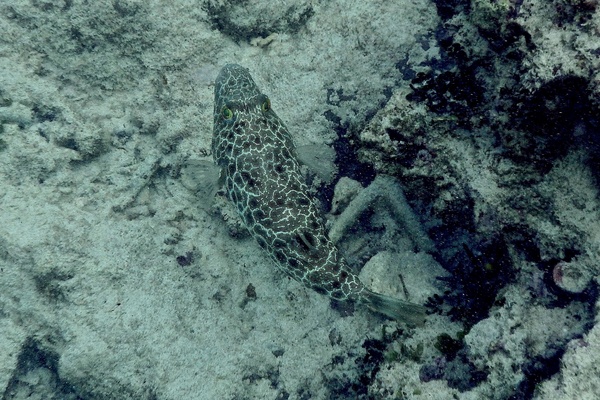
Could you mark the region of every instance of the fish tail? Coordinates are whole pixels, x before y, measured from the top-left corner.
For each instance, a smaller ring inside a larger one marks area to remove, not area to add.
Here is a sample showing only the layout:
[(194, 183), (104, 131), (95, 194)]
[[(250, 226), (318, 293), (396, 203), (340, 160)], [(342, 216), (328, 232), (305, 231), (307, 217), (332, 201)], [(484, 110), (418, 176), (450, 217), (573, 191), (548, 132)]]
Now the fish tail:
[(398, 299), (381, 294), (365, 289), (361, 295), (361, 301), (372, 310), (385, 315), (392, 319), (400, 321), (412, 326), (419, 326), (424, 324), (426, 315), (426, 308), (423, 306)]

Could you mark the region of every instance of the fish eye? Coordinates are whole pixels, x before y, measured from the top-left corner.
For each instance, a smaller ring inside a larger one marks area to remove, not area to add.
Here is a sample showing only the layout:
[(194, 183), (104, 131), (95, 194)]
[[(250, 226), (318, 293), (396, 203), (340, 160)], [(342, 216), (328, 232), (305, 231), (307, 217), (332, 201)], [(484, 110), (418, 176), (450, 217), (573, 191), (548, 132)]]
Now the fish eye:
[(227, 106), (223, 106), (221, 113), (222, 117), (226, 120), (231, 120), (233, 117), (233, 111), (229, 108)]
[(271, 106), (270, 100), (268, 98), (264, 100), (261, 106), (261, 110), (264, 112), (266, 112), (270, 110)]

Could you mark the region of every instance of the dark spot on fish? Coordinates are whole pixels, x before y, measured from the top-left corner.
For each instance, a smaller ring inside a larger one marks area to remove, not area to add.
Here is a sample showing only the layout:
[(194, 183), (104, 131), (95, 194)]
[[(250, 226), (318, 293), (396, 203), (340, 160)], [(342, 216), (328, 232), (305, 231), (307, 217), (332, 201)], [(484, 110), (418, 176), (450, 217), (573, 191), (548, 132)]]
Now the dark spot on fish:
[(235, 174), (234, 176), (233, 174), (233, 179), (236, 185), (241, 186), (243, 186), (244, 182), (242, 180), (242, 176), (241, 178), (240, 174)]
[(265, 227), (270, 228), (273, 226), (273, 220), (270, 218), (266, 218), (262, 220), (262, 223)]
[(253, 228), (254, 231), (258, 236), (265, 237), (267, 236), (267, 232), (265, 230), (262, 226), (257, 224)]
[(309, 232), (305, 232), (304, 235), (304, 237), (309, 244), (313, 247), (316, 245), (316, 240), (314, 236)]
[(251, 225), (255, 222), (251, 211), (248, 209), (246, 209), (244, 213), (246, 225)]
[(296, 203), (297, 203), (295, 199), (293, 198), (289, 199), (288, 199), (286, 203), (285, 203), (287, 207), (292, 209), (295, 208), (296, 208)]
[(258, 243), (261, 248), (266, 248), (267, 246), (267, 244), (264, 239), (263, 239), (259, 237), (256, 238), (256, 239)]
[(255, 220), (260, 221), (264, 218), (265, 218), (266, 214), (262, 210), (258, 208), (259, 209), (254, 209), (252, 210)]
[(284, 171), (283, 165), (279, 164), (276, 164), (275, 167), (275, 172), (279, 174), (283, 173)]
[(299, 235), (295, 235), (293, 239), (293, 240), (297, 247), (298, 247), (304, 251), (304, 252), (308, 252), (310, 249), (305, 243)]
[(316, 291), (318, 293), (322, 295), (326, 295), (327, 293), (327, 291), (323, 288), (319, 286), (312, 286), (312, 289)]
[(259, 168), (261, 167), (261, 163), (260, 159), (259, 159), (255, 157), (248, 159), (247, 161), (250, 166), (254, 168)]
[(291, 258), (288, 260), (288, 264), (293, 268), (298, 268), (299, 266), (299, 261), (293, 258)]
[(247, 130), (247, 129), (249, 125), (247, 121), (245, 120), (240, 120), (234, 125), (233, 130), (237, 135), (242, 135), (249, 130)]
[(335, 282), (332, 282), (332, 287), (335, 289), (339, 289), (341, 286), (341, 282), (337, 281), (333, 281)]
[(259, 188), (261, 184), (259, 180), (258, 179), (254, 179), (249, 175), (248, 179), (246, 182), (248, 187), (251, 188)]
[(273, 246), (276, 248), (281, 248), (286, 247), (286, 242), (280, 239), (275, 239), (273, 242)]
[[(227, 179), (227, 182), (225, 182), (225, 186), (227, 187), (227, 193), (231, 193), (232, 190), (233, 192), (233, 181), (231, 179)], [(231, 198), (231, 195), (228, 197)]]
[(274, 253), (275, 257), (278, 261), (282, 263), (286, 263), (287, 261), (287, 259), (285, 255), (282, 251), (275, 251)]

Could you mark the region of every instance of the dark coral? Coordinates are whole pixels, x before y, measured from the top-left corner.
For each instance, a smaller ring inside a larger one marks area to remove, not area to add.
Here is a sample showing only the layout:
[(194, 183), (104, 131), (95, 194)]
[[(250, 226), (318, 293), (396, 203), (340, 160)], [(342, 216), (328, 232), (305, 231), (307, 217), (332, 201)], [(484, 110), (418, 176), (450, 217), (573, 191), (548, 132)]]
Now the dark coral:
[(504, 140), (507, 155), (516, 161), (533, 165), (539, 172), (544, 173), (548, 171), (557, 159), (563, 157), (577, 140), (576, 127), (584, 134), (579, 140), (586, 141), (586, 133), (591, 130), (586, 126), (593, 122), (594, 111), (588, 89), (588, 80), (582, 77), (574, 76), (561, 76), (545, 84), (533, 93), (524, 93), (515, 99), (512, 113), (514, 122), (523, 132), (517, 141)]

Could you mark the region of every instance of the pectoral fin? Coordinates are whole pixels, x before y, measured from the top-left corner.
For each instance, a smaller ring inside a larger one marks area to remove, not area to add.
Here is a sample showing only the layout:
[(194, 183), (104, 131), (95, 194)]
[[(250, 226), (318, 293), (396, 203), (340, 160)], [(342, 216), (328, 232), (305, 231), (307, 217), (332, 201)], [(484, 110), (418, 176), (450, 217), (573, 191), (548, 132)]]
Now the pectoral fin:
[(335, 150), (324, 144), (316, 144), (312, 145), (299, 146), (296, 150), (298, 159), (325, 182), (330, 183), (337, 173), (337, 167), (335, 164)]
[(187, 161), (181, 171), (181, 182), (184, 187), (191, 191), (195, 192), (199, 199), (199, 204), (201, 208), (208, 210), (212, 204), (214, 197), (216, 193), (223, 183), (221, 169), (213, 163), (209, 161), (199, 160)]

